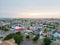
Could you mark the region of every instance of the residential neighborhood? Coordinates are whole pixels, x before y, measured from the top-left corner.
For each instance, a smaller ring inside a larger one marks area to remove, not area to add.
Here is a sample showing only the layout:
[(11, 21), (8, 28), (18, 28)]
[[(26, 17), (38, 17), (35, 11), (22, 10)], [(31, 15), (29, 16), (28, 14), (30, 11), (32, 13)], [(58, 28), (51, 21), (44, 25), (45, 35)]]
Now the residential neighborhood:
[[(46, 45), (48, 45), (49, 42), (49, 45), (60, 45), (60, 19), (58, 18), (58, 19), (52, 19), (52, 18), (49, 18), (49, 19), (43, 19), (42, 17), (41, 19), (29, 19), (29, 18), (28, 19), (14, 19), (14, 18), (12, 19), (11, 18), (6, 18), (6, 19), (5, 18), (0, 19), (0, 45), (44, 45), (46, 43)], [(21, 37), (23, 37), (22, 39)], [(5, 44), (5, 43), (7, 43)], [(20, 36), (20, 37), (19, 37)], [(49, 40), (49, 41), (48, 41)], [(47, 42), (47, 43), (46, 42)]]
[(0, 0), (0, 45), (60, 45), (60, 0)]

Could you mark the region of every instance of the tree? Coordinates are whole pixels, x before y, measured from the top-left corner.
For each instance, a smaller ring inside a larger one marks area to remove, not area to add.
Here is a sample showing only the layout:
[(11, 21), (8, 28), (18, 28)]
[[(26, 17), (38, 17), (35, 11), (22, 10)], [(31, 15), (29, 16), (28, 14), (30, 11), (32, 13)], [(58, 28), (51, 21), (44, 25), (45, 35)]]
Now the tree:
[(6, 40), (12, 39), (15, 34), (13, 33), (8, 35), (4, 38), (4, 42)]
[(29, 39), (30, 38), (28, 34), (26, 37), (26, 39)]
[(5, 31), (6, 31), (10, 30), (7, 28), (2, 29)]
[(52, 41), (48, 38), (46, 38), (48, 37), (44, 38), (44, 45), (50, 45)]
[(23, 40), (23, 36), (20, 35), (20, 32), (16, 32), (18, 33), (13, 33), (6, 36), (3, 41), (11, 39), (14, 39), (16, 41), (14, 42), (18, 44), (19, 45), (20, 45)]
[(2, 26), (1, 25), (0, 30), (7, 31), (10, 29), (5, 27), (6, 26)]
[(31, 40), (36, 41), (39, 39), (39, 34), (38, 34)]
[(15, 35), (14, 37), (15, 43), (18, 43), (16, 44), (20, 45), (23, 40), (23, 37), (18, 35)]
[(21, 35), (21, 32), (16, 32), (17, 35)]

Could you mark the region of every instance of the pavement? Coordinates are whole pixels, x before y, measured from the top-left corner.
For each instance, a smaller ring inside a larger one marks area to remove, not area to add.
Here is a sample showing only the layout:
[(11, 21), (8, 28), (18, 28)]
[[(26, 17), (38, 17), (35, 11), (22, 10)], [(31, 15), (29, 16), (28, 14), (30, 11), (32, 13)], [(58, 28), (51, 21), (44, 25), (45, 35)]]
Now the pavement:
[[(24, 40), (22, 44), (25, 45), (43, 45), (43, 41), (42, 40), (38, 40), (38, 43), (34, 43), (30, 40)], [(50, 44), (52, 45), (60, 45), (60, 41), (58, 44), (58, 41), (55, 41)]]

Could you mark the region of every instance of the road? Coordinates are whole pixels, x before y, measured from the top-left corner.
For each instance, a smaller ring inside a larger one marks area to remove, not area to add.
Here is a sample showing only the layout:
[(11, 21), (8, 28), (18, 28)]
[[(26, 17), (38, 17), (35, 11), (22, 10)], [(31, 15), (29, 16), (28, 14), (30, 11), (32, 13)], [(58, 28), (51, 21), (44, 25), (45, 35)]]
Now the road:
[[(30, 40), (24, 40), (23, 43), (23, 45), (44, 45), (40, 43), (43, 43), (41, 41), (43, 40), (38, 40), (41, 42), (37, 43), (34, 43)], [(60, 45), (60, 44), (55, 43), (51, 43), (51, 45)]]

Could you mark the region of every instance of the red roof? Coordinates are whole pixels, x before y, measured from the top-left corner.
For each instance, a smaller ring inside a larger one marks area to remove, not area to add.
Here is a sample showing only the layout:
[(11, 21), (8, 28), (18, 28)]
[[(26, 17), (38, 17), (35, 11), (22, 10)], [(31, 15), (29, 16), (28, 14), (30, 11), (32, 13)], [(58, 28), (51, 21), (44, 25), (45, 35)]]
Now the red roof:
[(15, 29), (19, 31), (22, 30), (24, 29), (22, 27), (19, 27)]

